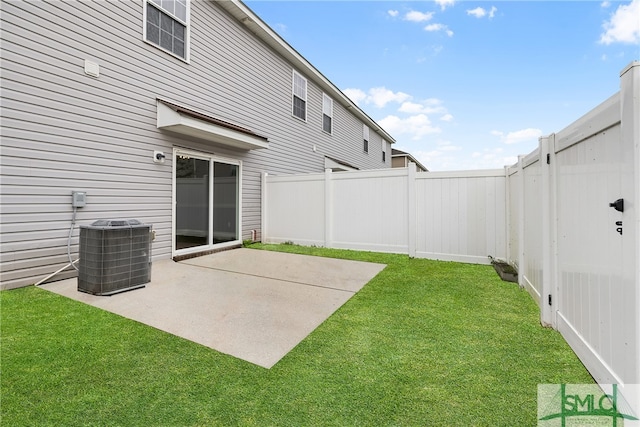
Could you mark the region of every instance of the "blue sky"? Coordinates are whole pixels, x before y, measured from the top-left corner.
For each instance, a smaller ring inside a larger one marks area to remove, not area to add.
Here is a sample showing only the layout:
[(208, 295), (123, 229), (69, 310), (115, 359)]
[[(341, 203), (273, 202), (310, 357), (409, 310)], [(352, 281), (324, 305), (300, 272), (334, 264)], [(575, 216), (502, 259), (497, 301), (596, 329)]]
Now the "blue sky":
[(250, 8), (396, 139), (395, 148), (410, 152), (431, 171), (497, 168), (516, 162), (518, 154), (527, 154), (537, 147), (538, 137), (559, 131), (618, 91), (620, 71), (633, 60), (640, 60), (640, 0), (624, 1), (503, 1), (483, 2), (453, 0), (401, 1), (305, 1), (245, 0)]

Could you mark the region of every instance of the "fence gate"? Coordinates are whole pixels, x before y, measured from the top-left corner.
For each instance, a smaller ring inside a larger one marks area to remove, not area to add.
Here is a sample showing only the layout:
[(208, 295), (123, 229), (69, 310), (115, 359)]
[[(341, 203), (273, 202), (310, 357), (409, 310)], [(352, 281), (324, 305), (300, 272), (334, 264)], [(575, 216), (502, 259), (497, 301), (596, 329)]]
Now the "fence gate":
[(640, 81), (637, 64), (621, 80), (621, 91), (563, 131), (549, 137), (549, 157), (551, 164), (551, 186), (556, 192), (552, 199), (556, 230), (552, 253), (556, 253), (553, 280), (558, 285), (550, 290), (553, 322), (599, 384), (620, 384), (622, 392), (629, 395), (626, 385), (639, 382), (640, 376), (638, 360), (640, 325), (638, 277), (639, 266), (638, 227), (639, 180), (638, 89)]

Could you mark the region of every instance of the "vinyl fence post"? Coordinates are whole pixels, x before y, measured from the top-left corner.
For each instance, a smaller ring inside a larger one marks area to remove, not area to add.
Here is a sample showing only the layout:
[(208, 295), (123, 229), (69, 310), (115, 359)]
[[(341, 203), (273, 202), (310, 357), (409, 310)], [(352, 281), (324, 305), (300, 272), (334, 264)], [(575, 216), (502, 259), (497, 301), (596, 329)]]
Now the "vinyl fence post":
[(409, 162), (407, 179), (408, 199), (407, 198), (408, 206), (408, 256), (414, 259), (416, 255), (417, 223), (416, 200), (416, 164), (412, 162)]
[(550, 183), (550, 164), (549, 137), (539, 137), (540, 151), (541, 177), (542, 227), (542, 280), (540, 294), (540, 315), (541, 323), (546, 326), (550, 326), (552, 322), (551, 318), (553, 297), (553, 292), (551, 258), (551, 206)]
[(525, 226), (524, 222), (525, 216), (525, 197), (527, 196), (525, 193), (525, 180), (523, 164), (524, 156), (520, 155), (518, 158), (518, 162), (517, 166), (519, 178), (519, 187), (518, 191), (520, 195), (518, 202), (519, 206), (518, 219), (518, 258), (518, 281), (520, 287), (524, 288), (526, 283), (524, 278), (526, 270), (525, 245)]
[(510, 184), (511, 186), (509, 171), (509, 166), (504, 166), (505, 191), (504, 196), (504, 200), (505, 222), (504, 220), (505, 232), (504, 234), (505, 238), (505, 260), (509, 263), (511, 262), (510, 258), (511, 250), (511, 235), (510, 226), (511, 222), (510, 213)]
[(267, 210), (267, 181), (268, 173), (264, 172), (261, 177), (261, 236), (260, 241), (263, 243), (267, 243), (268, 239), (268, 228), (267, 223), (268, 219)]
[(549, 206), (550, 212), (549, 236), (550, 240), (550, 279), (552, 296), (552, 304), (550, 305), (551, 325), (554, 329), (557, 329), (557, 313), (559, 309), (561, 301), (560, 282), (558, 272), (558, 221), (557, 198), (558, 187), (557, 180), (556, 140), (556, 134), (554, 133), (549, 136), (548, 145), (550, 162), (549, 169), (549, 190), (550, 202)]
[(333, 205), (332, 178), (332, 170), (328, 168), (325, 169), (324, 190), (324, 197), (325, 195), (324, 204), (325, 209), (324, 212), (324, 246), (328, 248), (332, 248), (332, 227)]

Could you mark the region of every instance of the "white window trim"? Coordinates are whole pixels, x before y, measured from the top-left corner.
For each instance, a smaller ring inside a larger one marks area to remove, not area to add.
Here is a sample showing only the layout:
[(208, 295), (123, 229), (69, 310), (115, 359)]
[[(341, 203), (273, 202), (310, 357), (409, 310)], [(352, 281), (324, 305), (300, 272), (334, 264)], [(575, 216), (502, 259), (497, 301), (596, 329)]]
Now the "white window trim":
[[(363, 150), (365, 153), (369, 153), (370, 134), (370, 130), (368, 126), (365, 124), (363, 124)], [(367, 143), (367, 148), (368, 149), (364, 150), (364, 141), (368, 142)]]
[[(190, 62), (190, 31), (191, 33), (190, 12), (191, 0), (186, 0), (186, 22), (182, 20), (173, 14), (163, 9), (162, 7), (150, 0), (143, 0), (143, 29), (142, 40), (146, 43), (180, 60), (189, 64)], [(185, 25), (185, 56), (184, 58), (148, 40), (147, 39), (147, 12), (149, 3), (158, 8), (179, 22)]]
[[(334, 122), (333, 117), (333, 100), (330, 96), (325, 93), (323, 93), (322, 118), (322, 131), (331, 135), (333, 134), (333, 126)], [(330, 131), (327, 132), (324, 128), (324, 115), (327, 115), (331, 120), (331, 127)], [(325, 111), (326, 109), (326, 105), (325, 102), (327, 102), (327, 100), (329, 104), (328, 109), (330, 110), (328, 115)]]
[[(291, 96), (292, 94), (291, 103), (291, 115), (295, 118), (302, 121), (307, 122), (308, 112), (308, 100), (307, 102), (308, 94), (308, 81), (302, 74), (298, 72), (294, 68), (292, 75), (292, 81)], [(301, 99), (305, 102), (305, 115), (304, 119), (299, 117), (295, 115), (294, 110), (294, 96), (295, 96)], [(295, 92), (295, 84), (296, 76), (299, 76), (305, 83), (304, 94), (304, 98), (299, 97)]]

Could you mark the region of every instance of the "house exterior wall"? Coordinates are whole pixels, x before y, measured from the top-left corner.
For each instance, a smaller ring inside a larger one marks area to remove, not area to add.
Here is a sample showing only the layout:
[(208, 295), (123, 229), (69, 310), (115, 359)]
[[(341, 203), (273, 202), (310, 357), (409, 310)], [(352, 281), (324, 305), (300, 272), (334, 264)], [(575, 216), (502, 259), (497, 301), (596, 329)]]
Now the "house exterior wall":
[(397, 168), (405, 167), (407, 166), (406, 157), (393, 157), (392, 160), (392, 167)]
[[(390, 155), (382, 162), (382, 136), (371, 129), (368, 154), (363, 152), (362, 121), (334, 98), (333, 107), (333, 134), (322, 132), (322, 88), (304, 69), (296, 68), (213, 1), (191, 1), (190, 63), (177, 59), (143, 40), (143, 0), (122, 2), (2, 1), (1, 6), (2, 76), (2, 141), (0, 162), (2, 183), (0, 259), (3, 289), (31, 284), (68, 263), (67, 242), (72, 215), (71, 190), (87, 191), (87, 206), (77, 211), (77, 224), (89, 224), (98, 219), (127, 217), (152, 224), (157, 235), (152, 248), (154, 259), (171, 257), (172, 217), (172, 150), (177, 147), (242, 161), (242, 239), (249, 238), (253, 229), (260, 238), (261, 173), (284, 174), (323, 171), (325, 155), (364, 169), (391, 167)], [(156, 103), (159, 98), (244, 127), (269, 138), (269, 149), (243, 151), (157, 129)], [(294, 69), (307, 77), (307, 122), (292, 116), (292, 75)], [(92, 77), (84, 73), (85, 59), (99, 64), (100, 77)], [(167, 156), (166, 163), (153, 163), (153, 150), (163, 151)], [(77, 252), (77, 227), (69, 248), (75, 259)], [(392, 151), (387, 140), (387, 154)]]
[[(428, 170), (412, 156), (408, 154), (401, 155), (395, 154), (392, 159), (391, 167), (396, 168), (401, 168), (408, 167), (410, 163), (413, 163), (417, 169), (418, 172), (428, 172)], [(395, 152), (400, 150), (392, 150)]]

